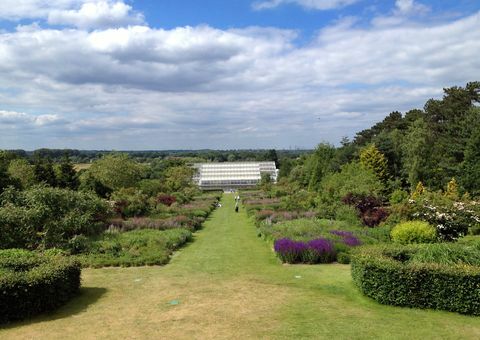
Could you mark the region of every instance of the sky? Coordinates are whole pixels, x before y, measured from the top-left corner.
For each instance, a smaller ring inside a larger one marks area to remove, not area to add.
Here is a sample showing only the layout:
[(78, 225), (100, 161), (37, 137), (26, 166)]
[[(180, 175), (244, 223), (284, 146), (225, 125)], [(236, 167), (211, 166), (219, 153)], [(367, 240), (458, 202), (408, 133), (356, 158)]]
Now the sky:
[(342, 137), (351, 137), (393, 112), (421, 108), (429, 98), (441, 98), (443, 87), (463, 86), (470, 81), (480, 80), (480, 0), (143, 0), (0, 0), (0, 149), (60, 148), (118, 150), (287, 148), (311, 148), (321, 142), (338, 144)]

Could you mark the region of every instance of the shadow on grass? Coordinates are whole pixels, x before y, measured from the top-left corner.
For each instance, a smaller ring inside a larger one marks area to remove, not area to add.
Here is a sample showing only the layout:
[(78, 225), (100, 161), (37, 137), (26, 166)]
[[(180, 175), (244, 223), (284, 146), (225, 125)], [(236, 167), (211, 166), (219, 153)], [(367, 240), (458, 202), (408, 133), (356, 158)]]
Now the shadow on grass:
[(59, 319), (67, 318), (85, 311), (89, 308), (88, 307), (98, 301), (108, 290), (104, 288), (94, 287), (82, 287), (79, 292), (80, 293), (65, 304), (54, 311), (42, 314), (22, 321), (14, 322), (8, 324), (0, 325), (0, 329), (10, 329), (36, 323), (52, 321)]

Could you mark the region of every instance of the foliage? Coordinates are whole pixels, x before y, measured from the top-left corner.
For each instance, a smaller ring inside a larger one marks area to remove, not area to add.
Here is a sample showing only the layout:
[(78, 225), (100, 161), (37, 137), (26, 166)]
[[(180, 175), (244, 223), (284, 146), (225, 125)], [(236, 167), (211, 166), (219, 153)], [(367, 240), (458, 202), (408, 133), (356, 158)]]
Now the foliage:
[(419, 221), (411, 221), (405, 222), (399, 224), (392, 229), (391, 233), (392, 241), (403, 244), (418, 243), (432, 243), (437, 240), (437, 236), (436, 229), (427, 222)]
[(30, 189), (23, 191), (8, 188), (0, 197), (0, 248), (21, 248), (34, 249), (40, 247), (44, 248), (61, 247), (71, 238), (80, 234), (91, 235), (99, 232), (110, 214), (110, 207), (105, 201), (90, 193), (76, 192), (71, 190), (39, 186), (35, 186)]
[(76, 256), (83, 266), (90, 267), (125, 266), (162, 265), (167, 263), (172, 252), (191, 240), (192, 236), (191, 232), (185, 229), (180, 229), (162, 230), (136, 230), (122, 233), (114, 232), (107, 232), (97, 239), (85, 244), (80, 254)]
[(406, 191), (399, 189), (396, 190), (391, 193), (390, 197), (390, 201), (389, 199), (390, 204), (394, 205), (395, 204), (399, 204), (404, 202), (408, 199), (409, 195)]
[(384, 207), (383, 209), (383, 202), (375, 196), (357, 195), (350, 193), (342, 198), (342, 203), (355, 207), (361, 220), (364, 225), (370, 227), (374, 227), (378, 225), (382, 222), (388, 217), (388, 213)]
[(56, 181), (57, 186), (61, 188), (66, 188), (70, 189), (75, 190), (79, 187), (79, 181), (78, 176), (74, 168), (74, 166), (69, 157), (66, 154), (57, 168)]
[(411, 125), (406, 133), (403, 145), (403, 162), (405, 171), (407, 175), (408, 181), (412, 187), (420, 181), (425, 181), (428, 177), (428, 170), (430, 167), (428, 161), (430, 157), (431, 136), (427, 125), (423, 119), (419, 119)]
[(177, 192), (185, 188), (193, 185), (192, 179), (194, 171), (191, 167), (185, 166), (175, 166), (168, 168), (165, 172), (165, 183), (168, 191), (174, 193), (172, 192)]
[(368, 195), (379, 196), (384, 187), (381, 182), (372, 171), (363, 167), (358, 162), (354, 162), (343, 166), (340, 172), (327, 175), (322, 181), (316, 201), (317, 205), (317, 209), (322, 217), (331, 218), (335, 217), (335, 210), (342, 205), (341, 199), (348, 194), (362, 195)]
[(362, 149), (360, 153), (360, 162), (362, 166), (373, 171), (378, 178), (380, 180), (385, 183), (387, 182), (389, 176), (388, 171), (388, 165), (387, 160), (383, 154), (378, 150), (374, 144), (370, 144), (370, 145)]
[(109, 188), (110, 190), (115, 191), (125, 188), (135, 187), (142, 177), (146, 169), (142, 165), (137, 163), (125, 154), (110, 154), (112, 155), (107, 155), (93, 163), (91, 167), (87, 170), (85, 178), (89, 178), (91, 176), (105, 187)]
[(20, 158), (12, 160), (9, 164), (8, 169), (8, 173), (11, 178), (15, 179), (21, 183), (21, 187), (25, 189), (29, 188), (36, 183), (36, 178), (34, 168), (27, 160)]
[(134, 188), (122, 188), (111, 195), (111, 200), (114, 201), (114, 207), (116, 212), (124, 218), (127, 217), (141, 216), (146, 214), (150, 209), (150, 204), (148, 200), (148, 196), (144, 194), (140, 191)]
[(444, 247), (443, 251), (435, 252), (442, 255), (449, 244), (436, 245), (394, 246), (382, 246), (359, 248), (352, 257), (352, 277), (358, 288), (366, 295), (383, 304), (421, 308), (427, 308), (440, 309), (467, 314), (480, 315), (480, 268), (478, 263), (471, 265), (460, 262), (455, 264), (444, 264), (439, 261), (427, 261), (411, 260), (420, 252), (425, 252), (432, 247), (439, 248)]
[(80, 286), (80, 267), (79, 263), (70, 258), (40, 254), (18, 249), (11, 249), (7, 250), (0, 250), (0, 293), (0, 323), (23, 319), (40, 313), (54, 310), (76, 295)]
[(56, 176), (51, 159), (47, 158), (36, 157), (34, 164), (34, 168), (35, 180), (38, 183), (42, 183), (46, 185), (54, 187), (57, 183), (57, 179)]
[(308, 182), (308, 189), (311, 191), (318, 190), (320, 184), (322, 180), (331, 170), (332, 162), (335, 156), (335, 149), (331, 144), (320, 143), (317, 147), (312, 155), (306, 160), (305, 165), (305, 175)]
[(436, 228), (439, 238), (445, 241), (453, 241), (465, 235), (470, 228), (480, 224), (480, 208), (478, 203), (470, 201), (465, 202), (459, 201), (454, 201), (445, 196), (438, 193), (434, 193), (425, 191), (422, 195), (418, 195), (416, 199), (410, 199), (407, 204), (406, 215), (407, 219), (413, 220), (418, 219), (428, 222)]
[(295, 263), (308, 263), (312, 264), (319, 263), (329, 263), (335, 261), (336, 256), (333, 244), (330, 240), (324, 239), (317, 239), (306, 242), (296, 241), (285, 238), (274, 241), (274, 250), (282, 261), (282, 262), (294, 264)]
[(314, 208), (315, 204), (315, 194), (303, 189), (281, 198), (281, 207), (286, 210), (291, 211), (305, 211)]
[(177, 200), (175, 196), (166, 194), (161, 194), (157, 196), (156, 199), (157, 202), (167, 206), (171, 206), (172, 204), (176, 202), (176, 200)]
[(103, 184), (99, 179), (95, 178), (91, 172), (83, 170), (83, 171), (79, 173), (79, 181), (80, 179), (79, 190), (82, 191), (93, 192), (100, 197), (106, 198), (112, 193), (112, 189)]
[(154, 197), (158, 195), (166, 190), (165, 186), (162, 180), (156, 179), (143, 179), (138, 183), (137, 188), (145, 194), (149, 196), (150, 197)]
[(472, 134), (467, 144), (465, 151), (465, 156), (462, 168), (460, 180), (463, 187), (471, 194), (476, 197), (480, 197), (480, 133), (480, 129), (476, 129)]

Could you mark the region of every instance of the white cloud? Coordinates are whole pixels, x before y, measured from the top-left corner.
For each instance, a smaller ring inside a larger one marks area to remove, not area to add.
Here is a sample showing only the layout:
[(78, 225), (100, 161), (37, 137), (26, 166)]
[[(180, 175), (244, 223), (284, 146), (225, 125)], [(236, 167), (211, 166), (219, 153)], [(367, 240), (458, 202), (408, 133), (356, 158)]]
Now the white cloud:
[(329, 10), (344, 7), (350, 5), (359, 1), (360, 0), (266, 0), (264, 1), (258, 1), (253, 3), (252, 7), (256, 10), (272, 9), (284, 4), (296, 4), (307, 9), (320, 10)]
[(427, 6), (414, 0), (396, 0), (395, 7), (392, 11), (390, 15), (382, 16), (378, 16), (372, 19), (372, 24), (376, 26), (392, 26), (399, 25), (403, 24), (407, 22), (413, 17), (421, 17), (426, 15), (430, 11), (430, 7)]
[(50, 24), (57, 25), (74, 26), (83, 29), (111, 27), (116, 27), (143, 23), (144, 19), (142, 14), (134, 11), (130, 5), (125, 4), (124, 0), (2, 0), (0, 3), (0, 18), (15, 21), (22, 19), (44, 19)]
[(40, 127), (57, 123), (61, 120), (59, 116), (50, 114), (40, 115), (33, 115), (21, 112), (0, 110), (0, 123), (9, 127), (10, 128), (19, 126), (20, 127), (24, 127), (27, 125)]
[(412, 14), (416, 14), (416, 15), (428, 12), (429, 11), (429, 7), (423, 4), (419, 3), (414, 0), (396, 0), (395, 6), (396, 8), (396, 13), (399, 14), (405, 15)]
[(421, 107), (429, 97), (442, 95), (440, 89), (480, 78), (480, 28), (480, 12), (455, 21), (425, 25), (404, 23), (393, 26), (374, 26), (360, 29), (350, 17), (322, 30), (307, 45), (295, 45), (296, 31), (256, 27), (226, 30), (205, 26), (156, 29), (143, 25), (86, 31), (81, 29), (47, 29), (37, 25), (19, 27), (16, 31), (0, 33), (0, 110), (0, 147), (14, 148), (55, 147), (135, 149), (176, 148), (219, 148), (312, 146), (322, 140), (338, 142), (343, 135), (349, 135), (381, 119), (391, 111)]
[(55, 9), (48, 13), (48, 21), (50, 24), (63, 25), (72, 25), (83, 29), (109, 27), (141, 24), (144, 20), (143, 15), (132, 11), (132, 7), (122, 2), (99, 1), (99, 2), (84, 3), (78, 10), (61, 10)]

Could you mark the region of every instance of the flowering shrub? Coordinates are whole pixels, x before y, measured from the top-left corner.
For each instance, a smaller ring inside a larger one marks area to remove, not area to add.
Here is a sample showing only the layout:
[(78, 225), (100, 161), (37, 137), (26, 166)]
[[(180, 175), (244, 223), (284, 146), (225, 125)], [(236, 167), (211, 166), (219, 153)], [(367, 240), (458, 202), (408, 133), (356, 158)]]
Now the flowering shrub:
[(435, 227), (440, 239), (446, 241), (453, 241), (465, 235), (469, 229), (480, 225), (480, 204), (477, 202), (456, 202), (438, 193), (432, 193), (426, 192), (409, 200), (407, 204), (408, 210), (408, 218), (426, 221)]
[(286, 238), (275, 241), (274, 245), (274, 249), (277, 254), (284, 263), (329, 263), (335, 261), (336, 255), (333, 242), (327, 239), (317, 239), (307, 242), (295, 241)]
[(339, 236), (343, 238), (343, 243), (349, 247), (353, 247), (361, 245), (363, 243), (355, 236), (354, 236), (352, 232), (339, 230), (331, 230), (330, 233), (334, 235)]

